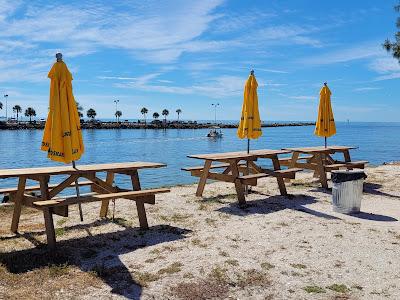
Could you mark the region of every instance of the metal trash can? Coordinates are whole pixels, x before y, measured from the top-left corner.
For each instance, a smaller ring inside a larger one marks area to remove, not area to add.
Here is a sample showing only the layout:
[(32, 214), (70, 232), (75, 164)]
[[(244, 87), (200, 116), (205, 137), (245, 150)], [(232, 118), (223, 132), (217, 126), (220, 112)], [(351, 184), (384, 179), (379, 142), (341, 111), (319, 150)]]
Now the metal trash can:
[(364, 180), (367, 176), (363, 170), (338, 170), (331, 172), (331, 178), (333, 183), (332, 192), (332, 197), (333, 211), (341, 213), (348, 214), (360, 212), (361, 203), (363, 190), (363, 184)]

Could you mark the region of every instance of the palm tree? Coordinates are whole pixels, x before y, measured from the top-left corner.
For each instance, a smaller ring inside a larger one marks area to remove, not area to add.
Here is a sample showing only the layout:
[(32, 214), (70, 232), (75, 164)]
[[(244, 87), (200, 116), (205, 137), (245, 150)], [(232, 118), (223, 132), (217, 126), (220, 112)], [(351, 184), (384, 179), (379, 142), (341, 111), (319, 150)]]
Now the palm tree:
[(32, 117), (36, 116), (36, 112), (33, 108), (29, 107), (25, 110), (25, 116), (28, 117), (29, 117), (30, 121), (29, 119), (30, 124), (32, 121)]
[(83, 112), (83, 108), (78, 101), (77, 103), (76, 101), (76, 105), (78, 112), (79, 118), (83, 118), (84, 114), (83, 116), (82, 110)]
[(159, 114), (158, 112), (154, 112), (153, 114), (153, 118), (156, 119), (158, 119), (160, 115)]
[(117, 119), (117, 122), (119, 122), (119, 119), (122, 115), (122, 111), (118, 110), (119, 111), (116, 111), (115, 115)]
[(164, 121), (166, 124), (166, 119), (169, 114), (169, 111), (166, 109), (165, 108), (162, 112), (162, 114), (164, 117)]
[(182, 112), (182, 110), (181, 109), (177, 109), (176, 112), (178, 115), (178, 124), (179, 122), (179, 117)]
[(19, 113), (23, 112), (22, 111), (22, 110), (21, 106), (17, 105), (16, 104), (13, 108), (13, 112), (16, 113), (17, 117), (17, 123), (19, 120)]
[(95, 118), (97, 114), (95, 110), (91, 108), (87, 111), (87, 117), (92, 119), (93, 121), (94, 119)]
[(144, 115), (145, 124), (146, 126), (146, 114), (148, 113), (148, 109), (144, 107), (141, 109), (141, 114)]

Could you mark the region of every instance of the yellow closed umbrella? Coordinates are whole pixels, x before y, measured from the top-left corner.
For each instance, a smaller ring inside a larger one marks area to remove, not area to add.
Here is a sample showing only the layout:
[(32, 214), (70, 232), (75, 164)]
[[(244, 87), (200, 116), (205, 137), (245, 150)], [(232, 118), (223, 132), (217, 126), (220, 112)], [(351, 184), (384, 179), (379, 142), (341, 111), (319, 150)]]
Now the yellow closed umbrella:
[[(62, 53), (56, 53), (57, 62), (55, 62), (47, 76), (51, 79), (50, 89), (49, 110), (42, 141), (41, 150), (47, 151), (48, 158), (57, 162), (72, 163), (75, 168), (75, 161), (79, 159), (84, 152), (84, 148), (82, 136), (79, 116), (76, 103), (72, 91), (72, 76), (66, 65), (62, 60)], [(79, 197), (78, 181), (76, 185), (77, 196)], [(81, 206), (79, 205), (80, 214), (82, 219), (82, 215)]]
[(248, 79), (245, 84), (244, 95), (244, 99), (242, 109), (241, 118), (237, 132), (237, 136), (241, 139), (248, 138), (248, 153), (250, 149), (250, 139), (258, 139), (262, 134), (261, 126), (261, 122), (259, 114), (257, 90), (258, 84), (254, 74), (253, 69)]
[(336, 134), (336, 128), (332, 109), (331, 100), (331, 92), (326, 83), (325, 83), (320, 92), (320, 97), (318, 115), (318, 120), (317, 118), (314, 134), (321, 137), (325, 137), (325, 147), (327, 147), (327, 138)]

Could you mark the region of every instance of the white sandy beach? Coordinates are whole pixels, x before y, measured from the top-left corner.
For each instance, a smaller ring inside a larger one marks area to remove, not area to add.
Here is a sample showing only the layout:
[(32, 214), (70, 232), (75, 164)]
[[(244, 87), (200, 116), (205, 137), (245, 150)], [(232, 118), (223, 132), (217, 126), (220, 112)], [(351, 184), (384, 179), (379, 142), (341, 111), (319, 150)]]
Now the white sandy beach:
[[(136, 299), (378, 299), (400, 299), (400, 165), (387, 165), (368, 169), (361, 214), (350, 216), (333, 212), (331, 204), (331, 192), (320, 189), (310, 173), (300, 173), (295, 181), (288, 185), (289, 197), (279, 196), (276, 180), (272, 178), (263, 179), (248, 197), (249, 208), (243, 210), (238, 208), (232, 184), (210, 183), (206, 187), (203, 199), (195, 197), (195, 185), (172, 187), (171, 193), (159, 195), (155, 206), (147, 206), (150, 228), (147, 232), (139, 231), (134, 203), (124, 200), (116, 201), (116, 222), (99, 220), (99, 203), (84, 204), (85, 221), (80, 223), (76, 208), (70, 208), (70, 218), (56, 217), (58, 251), (56, 257), (48, 254), (42, 244), (45, 240), (42, 215), (35, 211), (25, 210), (20, 225), (21, 236), (16, 237), (9, 233), (11, 218), (11, 208), (2, 208), (0, 225), (0, 263), (0, 293), (6, 298), (84, 298), (114, 299), (126, 297)], [(58, 267), (48, 266), (48, 261), (58, 263)]]

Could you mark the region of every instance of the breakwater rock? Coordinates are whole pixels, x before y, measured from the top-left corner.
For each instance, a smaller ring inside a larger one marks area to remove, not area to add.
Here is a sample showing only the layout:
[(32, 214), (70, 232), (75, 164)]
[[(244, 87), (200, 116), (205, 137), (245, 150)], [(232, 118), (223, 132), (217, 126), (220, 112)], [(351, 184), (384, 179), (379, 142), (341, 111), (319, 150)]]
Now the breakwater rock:
[[(152, 122), (148, 123), (140, 122), (112, 122), (90, 121), (81, 122), (82, 129), (205, 129), (217, 126), (221, 128), (237, 128), (239, 124), (233, 124), (221, 123), (217, 124), (211, 123), (199, 123), (195, 121), (191, 122)], [(28, 122), (12, 123), (0, 122), (0, 130), (12, 130), (35, 129), (43, 129), (45, 124), (44, 122), (33, 121), (35, 122)], [(280, 123), (263, 123), (261, 127), (276, 127), (299, 126), (314, 126), (315, 122), (290, 122)]]

